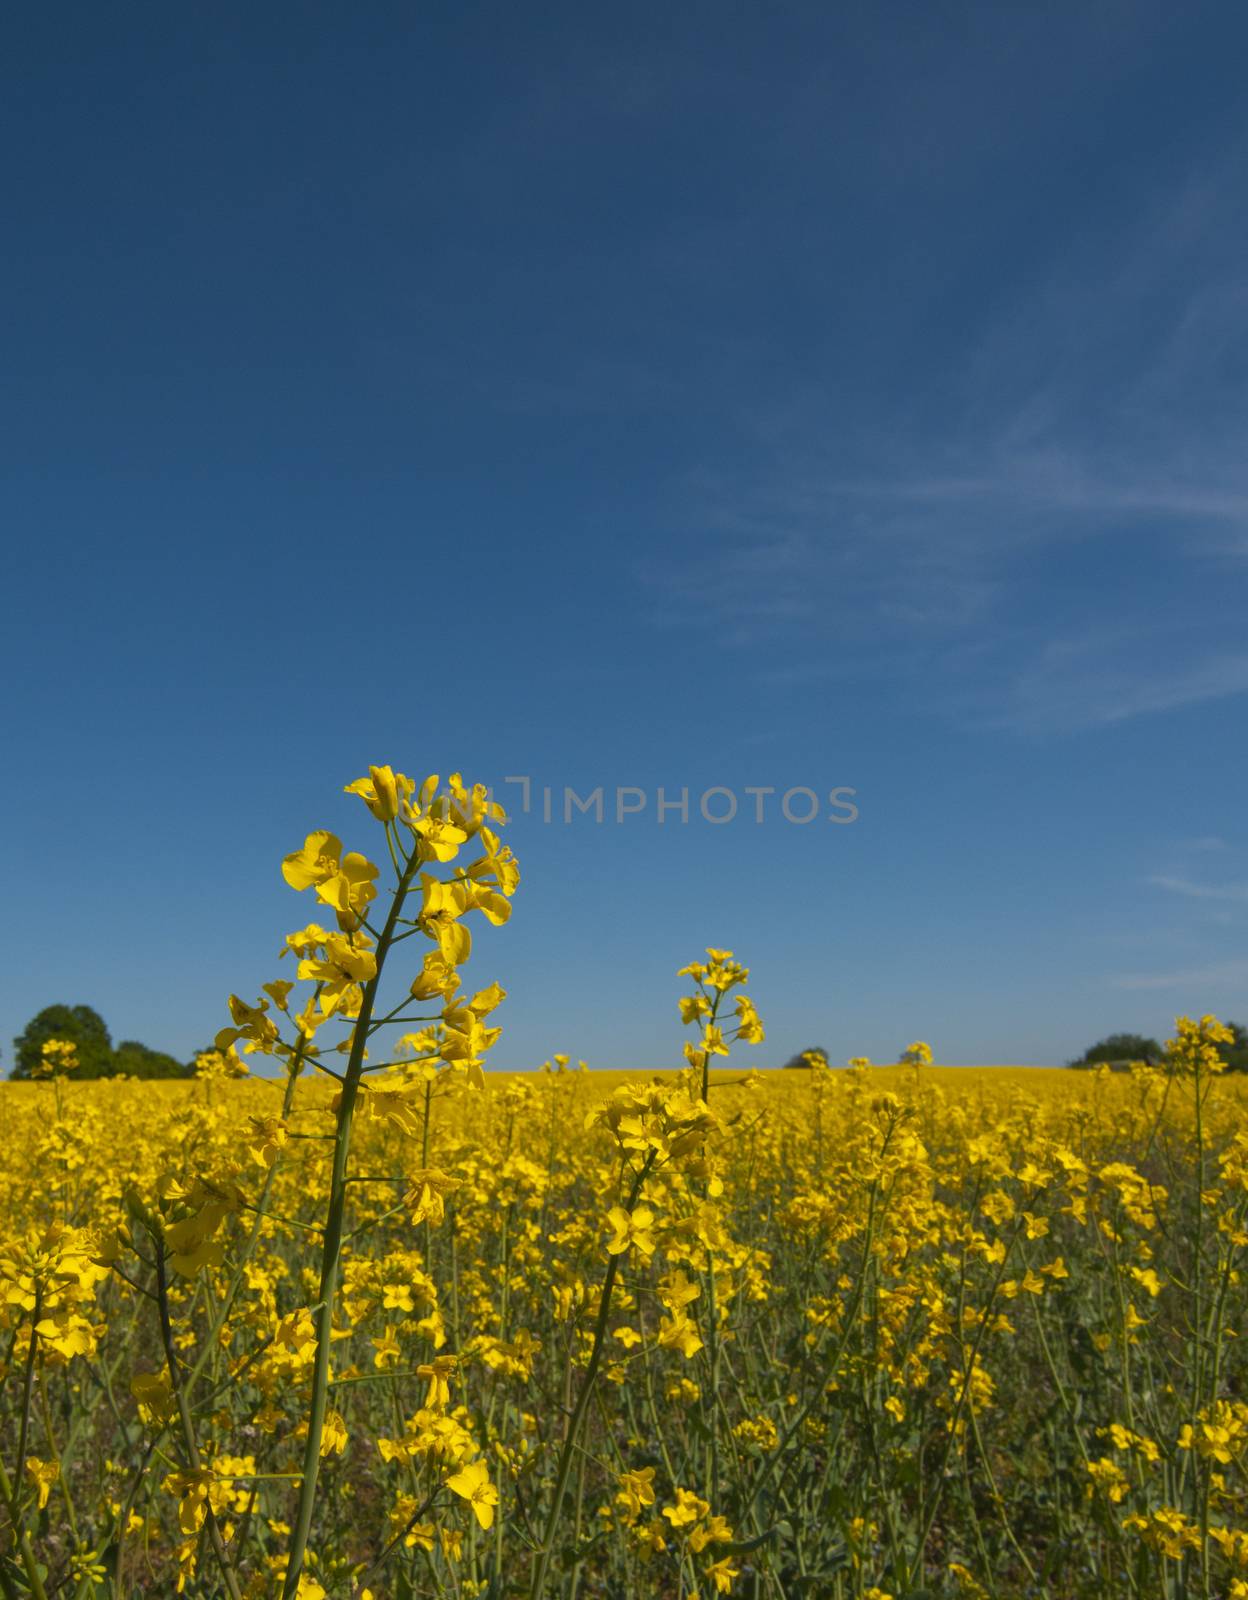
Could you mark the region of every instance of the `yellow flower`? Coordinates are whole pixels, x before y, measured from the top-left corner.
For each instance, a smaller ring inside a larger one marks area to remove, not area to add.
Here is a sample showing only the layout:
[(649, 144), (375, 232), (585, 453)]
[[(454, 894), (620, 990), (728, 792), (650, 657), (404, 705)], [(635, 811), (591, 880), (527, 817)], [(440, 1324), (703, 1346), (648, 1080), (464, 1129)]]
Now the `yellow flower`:
[(446, 1479), (446, 1485), (452, 1492), (468, 1501), (481, 1528), (489, 1529), (493, 1523), (498, 1499), (497, 1490), (490, 1484), (488, 1469), (483, 1460), (478, 1459)]
[(655, 1468), (649, 1467), (633, 1471), (625, 1471), (617, 1476), (620, 1491), (615, 1498), (630, 1519), (637, 1517), (643, 1508), (655, 1504), (654, 1484)]
[(661, 1347), (678, 1351), (688, 1360), (704, 1347), (695, 1324), (682, 1313), (678, 1312), (672, 1317), (661, 1318), (658, 1336), (658, 1342)]
[(411, 1207), (411, 1219), (414, 1225), (426, 1220), (436, 1227), (443, 1222), (445, 1214), (444, 1197), (459, 1187), (459, 1181), (442, 1171), (430, 1168), (418, 1170), (412, 1173), (410, 1186), (407, 1193), (406, 1203)]
[(246, 1039), (245, 1049), (269, 1053), (280, 1038), (277, 1027), (267, 1014), (269, 1007), (268, 999), (258, 998), (256, 1005), (251, 1006), (234, 993), (227, 999), (234, 1026), (221, 1029), (216, 1036), (214, 1042), (217, 1051), (228, 1052), (239, 1039)]
[(47, 1506), (51, 1490), (59, 1480), (60, 1472), (60, 1460), (45, 1461), (33, 1456), (28, 1456), (25, 1461), (25, 1472), (37, 1489), (39, 1510)]
[(1088, 1486), (1088, 1495), (1092, 1494), (1095, 1488), (1099, 1488), (1111, 1502), (1117, 1504), (1124, 1498), (1130, 1486), (1128, 1479), (1116, 1462), (1108, 1457), (1103, 1457), (1098, 1460), (1089, 1462), (1086, 1469), (1091, 1480)]
[(745, 1418), (732, 1429), (733, 1436), (745, 1443), (749, 1443), (764, 1451), (773, 1451), (779, 1447), (779, 1432), (774, 1421), (765, 1415), (752, 1418)]
[(383, 1309), (399, 1310), (410, 1313), (416, 1308), (410, 1284), (403, 1282), (384, 1284), (382, 1289), (383, 1301)]
[(763, 1042), (765, 1038), (765, 1030), (754, 1005), (747, 995), (742, 994), (737, 996), (734, 1003), (738, 1014), (738, 1022), (737, 1037), (746, 1043), (754, 1044)]
[(199, 1052), (195, 1057), (194, 1068), (196, 1077), (208, 1079), (227, 1079), (247, 1076), (250, 1069), (238, 1054), (236, 1048), (232, 1045), (226, 1050), (207, 1050)]
[(342, 1454), (348, 1442), (348, 1434), (344, 1420), (338, 1412), (330, 1409), (325, 1415), (320, 1446), (320, 1455), (324, 1457), (330, 1454)]
[(656, 1216), (649, 1207), (643, 1205), (636, 1208), (631, 1214), (620, 1206), (613, 1207), (608, 1213), (607, 1221), (613, 1230), (613, 1236), (606, 1247), (609, 1254), (620, 1255), (633, 1246), (644, 1256), (648, 1258), (653, 1255), (657, 1244), (652, 1231)]
[(348, 932), (358, 927), (370, 903), (376, 896), (375, 881), (380, 873), (378, 867), (358, 852), (349, 852), (342, 857), (336, 872), (316, 883), (316, 892), (319, 899), (334, 909), (337, 914), (340, 929)]
[(662, 1303), (669, 1311), (676, 1312), (699, 1297), (702, 1287), (688, 1278), (683, 1270), (678, 1269), (661, 1279), (659, 1285), (659, 1296)]
[(708, 1055), (718, 1055), (727, 1056), (729, 1052), (728, 1047), (724, 1040), (721, 1027), (709, 1024), (705, 1027), (701, 1049)]
[(409, 800), (415, 789), (414, 781), (400, 773), (396, 775), (389, 765), (379, 767), (370, 765), (368, 778), (361, 778), (346, 786), (344, 792), (361, 796), (373, 816), (383, 823), (397, 819), (402, 801)]
[(252, 1116), (248, 1118), (250, 1130), (245, 1139), (246, 1146), (253, 1161), (260, 1166), (271, 1167), (287, 1141), (286, 1127), (280, 1118), (270, 1116), (260, 1117)]
[(319, 1002), (323, 1015), (329, 1016), (340, 1010), (348, 1017), (358, 1015), (362, 999), (361, 985), (370, 982), (377, 974), (376, 958), (372, 951), (338, 933), (325, 935), (323, 959), (305, 958), (300, 961), (297, 970), (299, 979), (314, 981), (321, 986)]
[(130, 1385), (131, 1393), (137, 1402), (140, 1418), (146, 1424), (167, 1421), (174, 1412), (174, 1400), (170, 1381), (167, 1371), (156, 1373), (139, 1373), (133, 1378)]
[(420, 877), (423, 899), (418, 921), (423, 931), (437, 942), (442, 959), (452, 968), (461, 965), (470, 958), (472, 944), (471, 931), (458, 920), (471, 908), (472, 900), (470, 888), (461, 882), (446, 883), (430, 874), (421, 873)]
[(342, 846), (336, 835), (324, 830), (318, 830), (308, 835), (302, 849), (285, 857), (282, 866), (283, 877), (292, 888), (301, 891), (325, 881), (337, 872)]
[(468, 838), (467, 832), (449, 819), (433, 816), (427, 816), (408, 823), (417, 838), (418, 858), (423, 861), (434, 860), (444, 864), (454, 859), (462, 845)]
[(661, 1514), (676, 1528), (691, 1526), (709, 1513), (710, 1505), (690, 1491), (678, 1487), (675, 1492), (676, 1500), (674, 1505), (665, 1506)]
[(446, 997), (454, 994), (458, 988), (459, 977), (454, 964), (448, 961), (439, 950), (427, 953), (420, 973), (411, 985), (411, 995), (418, 1000), (427, 1000), (439, 995)]
[(1234, 1032), (1211, 1014), (1205, 1014), (1198, 1023), (1185, 1016), (1176, 1018), (1176, 1038), (1167, 1041), (1166, 1052), (1167, 1068), (1171, 1073), (1194, 1076), (1203, 1073), (1219, 1074), (1225, 1070), (1226, 1062), (1218, 1046), (1234, 1043)]
[(41, 1057), (32, 1072), (32, 1076), (41, 1078), (62, 1076), (77, 1068), (79, 1064), (76, 1045), (73, 1041), (52, 1038), (44, 1041), (41, 1047)]
[(432, 1362), (419, 1365), (416, 1369), (417, 1375), (428, 1380), (429, 1386), (425, 1400), (425, 1407), (429, 1409), (445, 1407), (450, 1403), (449, 1378), (457, 1370), (458, 1360), (452, 1355), (434, 1357)]
[(733, 1582), (740, 1574), (740, 1569), (733, 1566), (730, 1557), (724, 1557), (706, 1568), (705, 1574), (712, 1582), (717, 1593), (726, 1594), (730, 1592)]
[(370, 1341), (375, 1348), (374, 1365), (379, 1370), (396, 1363), (400, 1359), (401, 1349), (394, 1326), (388, 1325), (384, 1329), (381, 1338), (373, 1337)]
[(479, 882), (494, 884), (504, 896), (514, 895), (520, 881), (520, 868), (509, 846), (502, 846), (497, 836), (488, 828), (482, 827), (478, 836), (478, 843), (483, 851), (482, 856), (468, 866), (467, 870), (470, 877)]

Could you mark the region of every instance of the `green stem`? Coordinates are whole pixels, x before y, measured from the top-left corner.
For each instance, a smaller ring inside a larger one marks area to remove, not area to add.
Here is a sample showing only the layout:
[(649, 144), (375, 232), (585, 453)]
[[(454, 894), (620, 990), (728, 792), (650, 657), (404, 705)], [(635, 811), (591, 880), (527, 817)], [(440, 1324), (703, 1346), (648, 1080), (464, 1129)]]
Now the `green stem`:
[[(540, 1600), (544, 1593), (556, 1531), (567, 1487), (576, 1445), (589, 1404), (601, 1359), (610, 1309), (611, 1297), (621, 1257), (611, 1255), (603, 1284), (590, 1359), (565, 1438), (558, 1465), (555, 1489), (529, 1600)], [(634, 1181), (626, 1208), (632, 1211), (655, 1158), (652, 1150)]]
[(926, 1546), (930, 1537), (940, 1503), (952, 1452), (957, 1442), (957, 1430), (963, 1407), (967, 1403), (979, 1354), (989, 1327), (990, 1315), (1014, 1245), (1021, 1233), (1021, 1220), (1015, 1227), (991, 1285), (968, 1360), (959, 1329), (960, 1354), (965, 1374), (949, 1424), (948, 1441), (935, 1480), (935, 1488), (920, 1530), (914, 1561), (909, 1574), (910, 1587), (917, 1586), (921, 1574)]
[(18, 1496), (9, 1478), (1, 1457), (0, 1459), (0, 1494), (7, 1505), (19, 1546), (31, 1593), (38, 1600), (47, 1600), (47, 1595), (28, 1534), (18, 1514), (17, 1503)]
[[(203, 1469), (197, 1443), (193, 1421), (174, 1344), (169, 1306), (165, 1265), (166, 1256), (163, 1242), (156, 1241), (156, 1265), (159, 1313), (162, 1341), (172, 1389), (176, 1400), (189, 1467), (196, 1473)], [(218, 1522), (209, 1504), (205, 1509), (205, 1524), (226, 1589), (232, 1600), (242, 1600), (241, 1593)]]
[(34, 1368), (38, 1338), (37, 1327), (41, 1317), (42, 1287), (37, 1284), (35, 1291), (35, 1303), (32, 1313), (32, 1322), (25, 1366), (23, 1400), (15, 1475), (20, 1486), (25, 1465), (29, 1423), (32, 1401)]
[(331, 1339), (344, 1226), (351, 1127), (363, 1069), (366, 1043), (383, 967), (408, 888), (418, 864), (415, 850), (402, 873), (376, 951), (376, 972), (366, 986), (352, 1036), (352, 1046), (340, 1096), (331, 1181), (322, 1252), (319, 1304), (316, 1319), (317, 1341), (300, 1492), (282, 1590), (282, 1600), (294, 1600), (302, 1573), (312, 1521), (329, 1387)]

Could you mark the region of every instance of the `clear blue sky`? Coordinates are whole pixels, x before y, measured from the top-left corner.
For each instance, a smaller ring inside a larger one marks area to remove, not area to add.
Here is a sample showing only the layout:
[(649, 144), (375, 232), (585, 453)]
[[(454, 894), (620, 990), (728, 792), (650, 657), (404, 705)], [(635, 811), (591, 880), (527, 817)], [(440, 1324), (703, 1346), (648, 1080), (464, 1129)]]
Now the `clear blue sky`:
[[(1248, 114), (1242, 93), (1248, 14), (1232, 4), (714, 4), (18, 7), (4, 21), (3, 164), (3, 808), (9, 861), (0, 1044), (48, 1002), (89, 1002), (121, 1037), (187, 1053), (225, 1022), (224, 997), (275, 976), (279, 938), (313, 912), (280, 881), (279, 860), (319, 824), (368, 849), (371, 822), (340, 788), (372, 762), (538, 785), (645, 789), (650, 809), (622, 825), (518, 816), (509, 834), (526, 872), (510, 927), (479, 940), (471, 974), (510, 989), (495, 1065), (525, 1068), (562, 1049), (602, 1067), (654, 1067), (677, 1059), (676, 967), (707, 944), (731, 945), (751, 966), (772, 1064), (807, 1043), (886, 1060), (919, 1035), (946, 1061), (1061, 1061), (1112, 1028), (1164, 1033), (1179, 1010), (1248, 1017), (1248, 838), (1244, 802), (1248, 688)], [(745, 785), (856, 789), (855, 824), (751, 822)], [(733, 824), (654, 822), (658, 786), (741, 793)]]

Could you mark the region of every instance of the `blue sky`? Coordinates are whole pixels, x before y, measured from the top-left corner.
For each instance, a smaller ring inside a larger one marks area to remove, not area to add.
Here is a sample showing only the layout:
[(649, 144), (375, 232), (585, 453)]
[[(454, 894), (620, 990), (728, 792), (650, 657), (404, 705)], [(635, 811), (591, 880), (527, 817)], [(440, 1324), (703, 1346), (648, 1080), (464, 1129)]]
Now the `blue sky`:
[[(497, 1066), (528, 1067), (560, 1049), (607, 1068), (669, 1065), (679, 1053), (675, 968), (707, 944), (729, 944), (751, 967), (771, 1065), (809, 1043), (886, 1060), (919, 1035), (946, 1061), (1061, 1061), (1118, 1027), (1164, 1035), (1176, 1011), (1248, 1017), (1248, 829), (1244, 829), (1248, 566), (1248, 119), (1241, 90), (1248, 17), (1234, 5), (723, 5), (674, 6), (28, 7), (6, 19), (0, 126), (9, 247), (3, 252), (4, 810), (10, 853), (0, 1043), (51, 1001), (93, 1003), (121, 1036), (185, 1054), (224, 1022), (224, 997), (274, 976), (280, 936), (313, 913), (281, 883), (277, 864), (316, 825), (370, 848), (369, 818), (340, 789), (370, 763), (586, 790), (641, 787), (649, 809), (621, 824), (517, 815), (509, 834), (526, 872), (510, 926), (479, 940), (471, 975), (509, 988)], [(754, 821), (745, 786), (856, 789), (855, 823)], [(742, 796), (732, 824), (701, 823), (696, 800), (711, 785)], [(691, 790), (691, 823), (654, 821), (658, 787)]]

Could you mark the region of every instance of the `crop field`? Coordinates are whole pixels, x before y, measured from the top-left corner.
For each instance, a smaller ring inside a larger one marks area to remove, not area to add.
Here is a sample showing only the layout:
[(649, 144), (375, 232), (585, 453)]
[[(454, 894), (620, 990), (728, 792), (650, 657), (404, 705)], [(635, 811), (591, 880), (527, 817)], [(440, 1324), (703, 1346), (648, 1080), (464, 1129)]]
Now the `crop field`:
[(739, 956), (712, 948), (673, 979), (673, 1042), (688, 1038), (683, 1068), (658, 1076), (586, 1072), (560, 1058), (532, 1075), (487, 1072), (503, 991), (467, 981), (473, 921), (505, 922), (520, 877), (485, 791), (375, 769), (351, 788), (367, 806), (372, 859), (317, 831), (282, 866), (332, 926), (300, 924), (274, 977), (240, 999), (193, 1082), (76, 1081), (73, 1047), (48, 1042), (41, 1081), (0, 1085), (0, 1588), (6, 1596), (388, 1600), (409, 1597), (898, 1600), (943, 1597), (1248, 1600), (1248, 1289), (1248, 1124), (1243, 1079), (1219, 1071), (1217, 1020), (1179, 1018), (1164, 1066), (1129, 1070), (939, 1069), (916, 1047), (912, 1066), (754, 1072), (749, 1049), (764, 1037)]

